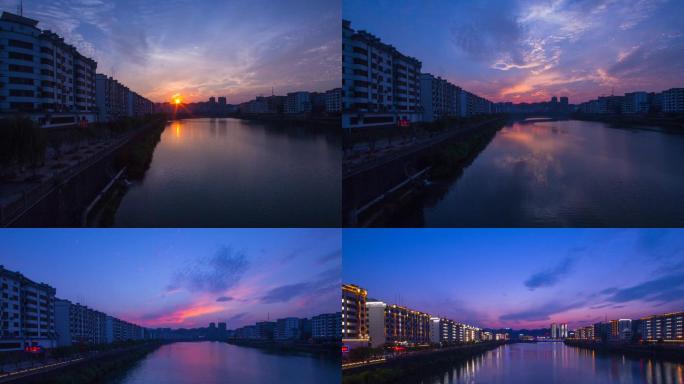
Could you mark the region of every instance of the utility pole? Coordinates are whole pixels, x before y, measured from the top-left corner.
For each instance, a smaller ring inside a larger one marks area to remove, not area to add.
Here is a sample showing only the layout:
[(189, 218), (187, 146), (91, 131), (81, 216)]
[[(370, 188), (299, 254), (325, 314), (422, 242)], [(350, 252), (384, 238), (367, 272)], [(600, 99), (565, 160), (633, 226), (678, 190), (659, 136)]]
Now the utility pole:
[(18, 10), (18, 14), (21, 16), (23, 16), (23, 0), (21, 0), (19, 1)]

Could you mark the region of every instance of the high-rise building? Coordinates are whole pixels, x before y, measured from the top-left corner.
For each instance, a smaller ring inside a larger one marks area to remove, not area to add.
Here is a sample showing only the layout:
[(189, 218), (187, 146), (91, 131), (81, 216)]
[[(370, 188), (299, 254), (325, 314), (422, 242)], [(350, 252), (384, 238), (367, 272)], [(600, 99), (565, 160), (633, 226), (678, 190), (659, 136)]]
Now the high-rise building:
[(568, 324), (566, 323), (561, 323), (559, 329), (559, 338), (560, 338), (564, 339), (568, 337)]
[(0, 89), (0, 114), (24, 113), (44, 126), (54, 126), (78, 123), (82, 121), (96, 121), (96, 62), (80, 53), (75, 47), (64, 42), (63, 38), (52, 32), (38, 29), (38, 21), (4, 11), (0, 19), (0, 44), (3, 48), (0, 52), (0, 76), (6, 83)]
[(222, 106), (225, 106), (227, 103), (227, 98), (225, 97), (218, 97), (218, 104)]
[(0, 351), (22, 350), (28, 347), (38, 347), (51, 348), (56, 345), (56, 338), (54, 318), (55, 300), (56, 289), (44, 283), (36, 283), (17, 272), (9, 271), (0, 265)]
[(362, 342), (368, 342), (367, 313), (366, 301), (367, 299), (367, 291), (360, 287), (350, 284), (342, 284), (342, 334), (343, 342), (354, 340)]
[(55, 299), (55, 324), (58, 346), (68, 346), (76, 344), (102, 344), (107, 342), (106, 331), (106, 321), (107, 315), (103, 313), (80, 304), (74, 304), (68, 300)]
[(644, 340), (649, 341), (656, 341), (660, 340), (667, 341), (684, 341), (684, 312), (675, 312), (671, 313), (649, 316), (641, 319), (641, 334)]
[(319, 340), (338, 340), (342, 338), (341, 327), (341, 311), (336, 313), (322, 314), (312, 317), (311, 321), (312, 331), (312, 338)]
[(550, 335), (552, 339), (556, 339), (560, 337), (560, 330), (557, 323), (552, 323), (550, 327), (551, 334)]
[(422, 121), (434, 121), (449, 117), (455, 117), (459, 115), (459, 104), (461, 88), (440, 77), (436, 77), (428, 73), (424, 73), (420, 75), (420, 101), (422, 112)]
[(369, 332), (371, 345), (375, 347), (388, 343), (399, 343), (424, 344), (430, 342), (430, 315), (422, 312), (413, 310), (399, 305), (388, 305), (379, 301), (367, 302)]
[(342, 56), (343, 78), (343, 101), (342, 105), (343, 113), (342, 124), (343, 128), (360, 128), (374, 126), (393, 125), (401, 122), (416, 122), (421, 120), (420, 101), (420, 83), (419, 79), (422, 63), (415, 58), (405, 55), (392, 46), (384, 43), (377, 37), (365, 31), (354, 31), (349, 21), (343, 19), (343, 45)]

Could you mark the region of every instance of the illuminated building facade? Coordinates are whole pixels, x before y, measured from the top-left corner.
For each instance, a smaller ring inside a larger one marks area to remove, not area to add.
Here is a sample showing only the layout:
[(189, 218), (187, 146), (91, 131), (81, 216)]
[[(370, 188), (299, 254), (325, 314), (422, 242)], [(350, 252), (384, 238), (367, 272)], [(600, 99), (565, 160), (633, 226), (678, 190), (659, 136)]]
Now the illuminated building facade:
[(368, 333), (367, 322), (368, 322), (366, 305), (367, 295), (367, 291), (364, 289), (355, 285), (347, 284), (342, 284), (342, 336), (343, 342), (348, 341), (368, 341)]
[(684, 312), (677, 312), (665, 314), (649, 316), (641, 319), (641, 332), (643, 340), (648, 341), (657, 341), (661, 340), (666, 341), (673, 341), (684, 342)]

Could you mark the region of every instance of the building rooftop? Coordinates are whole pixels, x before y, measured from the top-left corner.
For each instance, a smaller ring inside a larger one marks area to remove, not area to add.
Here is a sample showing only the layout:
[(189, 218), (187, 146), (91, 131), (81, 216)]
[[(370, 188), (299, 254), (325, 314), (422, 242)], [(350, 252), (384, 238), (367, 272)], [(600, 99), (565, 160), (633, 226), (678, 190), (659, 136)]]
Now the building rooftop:
[(28, 18), (8, 12), (4, 11), (1, 15), (0, 20), (9, 21), (29, 26), (33, 27), (37, 27), (38, 21), (33, 19)]

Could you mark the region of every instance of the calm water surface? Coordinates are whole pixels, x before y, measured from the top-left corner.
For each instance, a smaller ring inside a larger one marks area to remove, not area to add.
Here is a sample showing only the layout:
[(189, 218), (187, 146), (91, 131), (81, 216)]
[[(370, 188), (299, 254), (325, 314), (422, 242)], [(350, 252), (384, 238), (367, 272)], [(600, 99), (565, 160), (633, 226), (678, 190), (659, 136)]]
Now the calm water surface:
[(173, 121), (169, 123), (155, 149), (150, 167), (141, 183), (133, 185), (124, 197), (115, 217), (115, 226), (174, 227), (282, 227), (319, 227), (340, 226), (341, 155), (339, 136), (308, 128), (227, 118), (212, 119), (202, 118)]
[(341, 380), (339, 360), (305, 355), (291, 355), (270, 353), (260, 349), (241, 347), (219, 342), (182, 342), (163, 346), (152, 353), (124, 376), (107, 384), (141, 384), (154, 383), (177, 384), (191, 384), (200, 383), (205, 384), (234, 383), (247, 384), (280, 383), (316, 384), (323, 383), (338, 384)]
[(684, 226), (684, 201), (681, 197), (684, 190), (684, 135), (671, 134), (656, 130), (615, 128), (604, 123), (572, 120), (554, 121), (547, 119), (530, 119), (509, 124), (499, 131), (493, 140), (455, 182), (433, 187), (424, 202), (403, 218), (403, 225), (436, 227), (463, 226), (473, 227), (484, 226), (519, 227), (535, 226), (570, 227), (601, 226), (615, 227), (630, 226)]
[(659, 384), (673, 384), (684, 383), (684, 364), (680, 364), (644, 359), (631, 359), (617, 355), (599, 355), (584, 349), (568, 347), (561, 343), (539, 343), (535, 344), (512, 344), (503, 346), (471, 359), (440, 374), (424, 378), (417, 382), (424, 384), (506, 383), (519, 384), (537, 383), (578, 384), (600, 384), (611, 383), (630, 384), (634, 383)]

